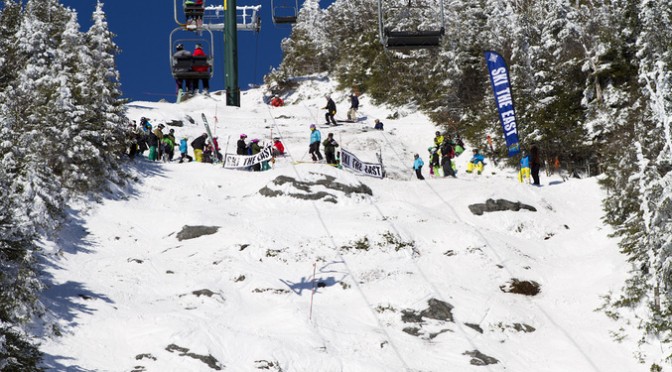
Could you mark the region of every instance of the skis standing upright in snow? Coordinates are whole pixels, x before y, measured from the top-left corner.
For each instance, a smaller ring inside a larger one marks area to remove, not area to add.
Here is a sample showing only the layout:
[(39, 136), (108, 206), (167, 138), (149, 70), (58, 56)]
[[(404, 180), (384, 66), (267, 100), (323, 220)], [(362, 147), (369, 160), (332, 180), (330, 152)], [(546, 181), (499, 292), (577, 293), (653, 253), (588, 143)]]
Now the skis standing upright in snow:
[(212, 154), (211, 155), (213, 164), (214, 163), (220, 162), (219, 161), (217, 154), (217, 149), (215, 144), (214, 137), (213, 137), (206, 117), (204, 113), (202, 113), (202, 120), (208, 136), (212, 150)]

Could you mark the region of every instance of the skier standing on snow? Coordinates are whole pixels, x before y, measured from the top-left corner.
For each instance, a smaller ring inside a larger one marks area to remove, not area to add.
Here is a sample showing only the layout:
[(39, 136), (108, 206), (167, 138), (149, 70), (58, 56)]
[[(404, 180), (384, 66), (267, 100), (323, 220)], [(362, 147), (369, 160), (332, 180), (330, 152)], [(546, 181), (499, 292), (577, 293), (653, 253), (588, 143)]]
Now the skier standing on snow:
[(159, 152), (161, 141), (163, 137), (162, 129), (164, 128), (163, 124), (159, 124), (155, 130), (150, 132), (148, 136), (149, 152), (148, 159), (152, 161), (156, 161), (161, 157)]
[(163, 153), (162, 160), (165, 162), (172, 161), (174, 154), (174, 148), (176, 141), (174, 134), (174, 129), (171, 128), (168, 134), (164, 135), (162, 140), (163, 148)]
[[(251, 155), (255, 155), (260, 153), (261, 152), (261, 148), (259, 145), (259, 139), (255, 139), (257, 138), (251, 140), (250, 148), (251, 150)], [(257, 163), (253, 165), (253, 171), (258, 172), (256, 171), (261, 171), (261, 163)]]
[(452, 167), (452, 158), (454, 157), (455, 153), (451, 144), (449, 140), (444, 140), (441, 146), (441, 164), (443, 171), (444, 177), (450, 176), (456, 178), (455, 172)]
[(248, 155), (248, 146), (245, 140), (247, 138), (246, 134), (242, 134), (241, 133), (240, 138), (237, 142), (237, 147), (236, 154), (239, 155)]
[(359, 104), (359, 100), (356, 94), (353, 92), (350, 96), (350, 100), (351, 104), (350, 108), (348, 112), (348, 120), (355, 122), (357, 121), (357, 115)]
[(336, 147), (340, 146), (336, 142), (333, 137), (333, 133), (329, 133), (327, 139), (325, 139), (323, 143), (325, 156), (326, 158), (326, 162), (333, 165), (337, 164), (335, 153)]
[(323, 158), (321, 153), (319, 149), (321, 142), (321, 134), (319, 130), (317, 130), (315, 124), (311, 124), (310, 127), (311, 132), (309, 149), (309, 153), (311, 154), (313, 162), (321, 161)]
[(335, 103), (328, 94), (324, 97), (327, 99), (327, 105), (321, 109), (326, 109), (327, 111), (325, 115), (326, 125), (331, 125), (329, 124), (337, 125), (337, 123), (334, 117), (337, 112)]
[(414, 168), (416, 175), (419, 180), (424, 180), (424, 178), (422, 175), (422, 167), (424, 163), (420, 157), (419, 154), (416, 153), (414, 156), (413, 170)]
[(180, 141), (179, 148), (181, 155), (179, 162), (179, 163), (183, 163), (186, 158), (188, 162), (190, 162), (194, 159), (192, 157), (188, 155), (188, 141), (187, 137), (183, 137)]
[(203, 152), (205, 148), (207, 137), (207, 133), (203, 133), (203, 134), (195, 139), (191, 142), (191, 145), (194, 150), (194, 157), (196, 162), (203, 162)]
[(530, 148), (530, 162), (531, 174), (533, 181), (532, 185), (540, 186), (539, 172), (541, 165), (541, 160), (538, 146), (534, 143)]
[(436, 131), (434, 141), (434, 143), (438, 150), (440, 147), (444, 140), (444, 137), (445, 136), (441, 135), (440, 131)]

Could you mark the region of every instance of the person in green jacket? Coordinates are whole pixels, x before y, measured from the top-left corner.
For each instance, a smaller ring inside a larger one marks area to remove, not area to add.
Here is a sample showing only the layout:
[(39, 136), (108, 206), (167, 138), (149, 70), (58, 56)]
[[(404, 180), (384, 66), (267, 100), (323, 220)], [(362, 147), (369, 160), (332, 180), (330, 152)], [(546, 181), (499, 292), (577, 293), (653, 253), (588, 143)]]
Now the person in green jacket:
[[(259, 145), (259, 139), (255, 139), (257, 138), (251, 140), (250, 148), (251, 150), (251, 155), (255, 155), (260, 153), (261, 152), (261, 148)], [(258, 163), (253, 165), (253, 171), (261, 171), (261, 165), (262, 164)]]

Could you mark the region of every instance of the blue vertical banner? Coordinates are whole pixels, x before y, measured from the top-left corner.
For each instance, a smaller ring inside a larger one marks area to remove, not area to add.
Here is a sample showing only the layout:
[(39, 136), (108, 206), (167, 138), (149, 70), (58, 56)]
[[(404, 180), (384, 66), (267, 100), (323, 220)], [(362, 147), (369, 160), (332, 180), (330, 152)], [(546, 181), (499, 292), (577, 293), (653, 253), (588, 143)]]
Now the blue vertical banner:
[(518, 135), (516, 118), (509, 74), (506, 62), (502, 56), (495, 52), (491, 51), (486, 51), (485, 56), (497, 107), (506, 142), (509, 157), (514, 156), (520, 152), (520, 148)]

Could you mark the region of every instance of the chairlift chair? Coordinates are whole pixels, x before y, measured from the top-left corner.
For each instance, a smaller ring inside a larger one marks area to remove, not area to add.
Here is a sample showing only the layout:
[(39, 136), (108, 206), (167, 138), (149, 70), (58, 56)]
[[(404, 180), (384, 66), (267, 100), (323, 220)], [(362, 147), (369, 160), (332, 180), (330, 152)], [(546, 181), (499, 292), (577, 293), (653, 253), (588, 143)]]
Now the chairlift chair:
[(438, 47), (445, 33), (445, 22), (443, 0), (436, 0), (437, 5), (433, 7), (421, 4), (420, 0), (412, 0), (404, 1), (402, 5), (399, 0), (378, 0), (380, 42), (387, 50), (407, 50), (431, 48)]
[(296, 23), (299, 11), (298, 4), (298, 0), (271, 0), (272, 13), (272, 17), (274, 24), (278, 25), (283, 24), (292, 24)]
[[(176, 28), (171, 33), (169, 43), (170, 44), (169, 57), (171, 69), (171, 73), (174, 79), (211, 79), (214, 73), (214, 36), (211, 30), (205, 30), (210, 34), (210, 39), (193, 37), (193, 33), (187, 38), (176, 38), (175, 35), (178, 32), (184, 32), (183, 28)], [(184, 45), (186, 50), (188, 46), (193, 46), (200, 43), (207, 55), (205, 56), (192, 56), (180, 58), (175, 58), (174, 53), (175, 49), (178, 44)], [(190, 69), (195, 66), (209, 66), (208, 71), (204, 72), (197, 72)]]

